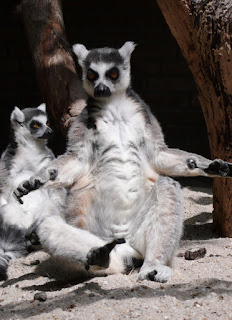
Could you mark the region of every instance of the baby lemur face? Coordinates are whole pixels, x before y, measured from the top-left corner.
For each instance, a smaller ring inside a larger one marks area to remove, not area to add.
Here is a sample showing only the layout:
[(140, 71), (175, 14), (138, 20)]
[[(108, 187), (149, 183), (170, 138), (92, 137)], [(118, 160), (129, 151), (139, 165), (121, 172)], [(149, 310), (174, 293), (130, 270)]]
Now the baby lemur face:
[(87, 93), (92, 97), (96, 99), (105, 99), (114, 94), (121, 93), (129, 87), (130, 83), (130, 56), (134, 49), (135, 45), (133, 42), (127, 42), (119, 49), (105, 48), (95, 49), (88, 51), (84, 45), (79, 44), (73, 45), (73, 52), (77, 55), (79, 64), (82, 68), (83, 74), (83, 85)]
[(49, 126), (48, 120), (46, 112), (46, 108), (45, 104), (41, 104), (38, 108), (28, 108), (21, 110), (17, 107), (16, 106), (11, 115), (11, 120), (12, 128), (16, 131), (20, 132), (21, 135), (24, 135), (29, 138), (30, 137), (34, 139), (47, 139), (51, 136), (52, 132), (52, 130)]

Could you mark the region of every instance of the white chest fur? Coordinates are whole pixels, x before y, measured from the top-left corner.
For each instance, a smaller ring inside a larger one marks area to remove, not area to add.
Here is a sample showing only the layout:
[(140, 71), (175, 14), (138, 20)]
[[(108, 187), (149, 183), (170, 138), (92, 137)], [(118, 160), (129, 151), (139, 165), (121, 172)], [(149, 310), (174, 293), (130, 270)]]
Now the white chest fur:
[(146, 133), (145, 128), (146, 124), (142, 113), (138, 106), (133, 100), (126, 96), (120, 96), (113, 99), (96, 115), (96, 124), (97, 130), (96, 141), (100, 148), (97, 159), (98, 163), (99, 176), (98, 183), (98, 190), (103, 194), (105, 199), (111, 199), (112, 206), (118, 210), (131, 210), (136, 204), (137, 196), (142, 196), (141, 187), (144, 183), (145, 176), (146, 158), (142, 148)]

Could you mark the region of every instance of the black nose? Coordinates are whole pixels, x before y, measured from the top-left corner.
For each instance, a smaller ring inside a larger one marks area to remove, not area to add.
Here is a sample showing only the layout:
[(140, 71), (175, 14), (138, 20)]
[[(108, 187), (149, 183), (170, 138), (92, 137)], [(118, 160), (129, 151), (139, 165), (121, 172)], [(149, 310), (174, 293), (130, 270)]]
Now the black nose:
[(49, 139), (51, 136), (53, 132), (53, 130), (52, 129), (48, 127), (40, 138), (43, 139)]
[(52, 134), (53, 132), (53, 130), (52, 129), (48, 127), (45, 132), (48, 136)]
[(111, 91), (110, 91), (109, 87), (108, 87), (105, 85), (101, 83), (101, 84), (98, 85), (94, 90), (94, 96), (97, 97), (109, 97), (111, 95)]

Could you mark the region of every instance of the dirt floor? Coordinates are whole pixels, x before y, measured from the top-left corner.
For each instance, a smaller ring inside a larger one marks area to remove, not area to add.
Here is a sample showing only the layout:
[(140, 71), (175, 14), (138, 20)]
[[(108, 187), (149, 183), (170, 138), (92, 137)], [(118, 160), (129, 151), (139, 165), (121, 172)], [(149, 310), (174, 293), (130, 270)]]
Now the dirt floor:
[[(56, 320), (65, 319), (108, 319), (167, 319), (177, 320), (192, 319), (197, 320), (232, 319), (232, 239), (226, 238), (217, 238), (212, 229), (212, 195), (211, 188), (203, 183), (194, 184), (190, 182), (191, 186), (183, 186), (185, 227), (183, 237), (175, 261), (174, 275), (169, 282), (163, 284), (147, 281), (137, 281), (137, 270), (128, 275), (116, 275), (105, 277), (97, 277), (87, 281), (70, 279), (74, 276), (71, 271), (66, 271), (46, 254), (42, 252), (36, 252), (26, 257), (11, 262), (9, 270), (9, 280), (0, 283), (0, 319), (51, 319)], [(196, 260), (186, 260), (182, 253), (189, 249), (196, 250), (200, 248), (206, 248), (206, 256)], [(39, 297), (45, 301), (34, 300), (36, 293), (40, 293)], [(64, 276), (68, 279), (64, 281)]]

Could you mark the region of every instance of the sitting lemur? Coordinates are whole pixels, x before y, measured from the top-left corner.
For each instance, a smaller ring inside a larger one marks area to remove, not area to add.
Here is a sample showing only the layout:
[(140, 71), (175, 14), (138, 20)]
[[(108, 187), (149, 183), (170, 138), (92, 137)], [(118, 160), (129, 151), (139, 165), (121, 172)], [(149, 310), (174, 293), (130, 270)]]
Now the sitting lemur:
[(0, 165), (1, 184), (0, 185), (0, 280), (6, 279), (8, 264), (11, 259), (23, 256), (32, 250), (37, 241), (36, 236), (27, 240), (26, 236), (31, 226), (44, 211), (53, 213), (58, 212), (65, 202), (65, 192), (64, 188), (57, 188), (55, 191), (50, 189), (38, 190), (27, 197), (22, 205), (17, 202), (13, 196), (13, 192), (20, 182), (33, 176), (37, 171), (51, 163), (55, 157), (52, 152), (47, 146), (47, 139), (52, 135), (52, 130), (49, 126), (45, 104), (41, 104), (38, 108), (26, 108), (21, 110), (16, 106), (11, 115), (11, 137), (8, 146), (1, 156)]
[(14, 193), (18, 199), (36, 189), (65, 187), (67, 191), (66, 209), (60, 208), (60, 216), (50, 211), (43, 213), (33, 226), (44, 249), (53, 256), (61, 258), (89, 271), (101, 269), (107, 274), (125, 271), (128, 267), (132, 267), (135, 260), (140, 260), (142, 264), (137, 279), (164, 282), (168, 280), (172, 273), (172, 261), (182, 233), (182, 202), (180, 184), (168, 176), (232, 176), (232, 165), (219, 159), (212, 161), (201, 156), (176, 149), (169, 149), (165, 143), (161, 128), (157, 120), (143, 100), (131, 89), (130, 58), (135, 46), (133, 42), (126, 42), (120, 49), (106, 48), (95, 49), (88, 51), (84, 45), (78, 44), (72, 46), (83, 72), (83, 86), (88, 95), (87, 105), (69, 129), (67, 150), (65, 154), (60, 156), (41, 169), (32, 177), (18, 186)]

